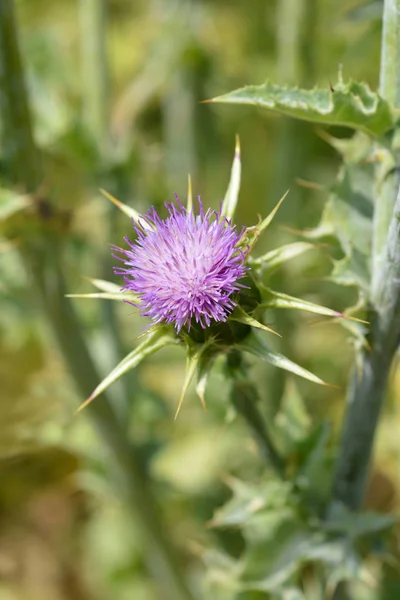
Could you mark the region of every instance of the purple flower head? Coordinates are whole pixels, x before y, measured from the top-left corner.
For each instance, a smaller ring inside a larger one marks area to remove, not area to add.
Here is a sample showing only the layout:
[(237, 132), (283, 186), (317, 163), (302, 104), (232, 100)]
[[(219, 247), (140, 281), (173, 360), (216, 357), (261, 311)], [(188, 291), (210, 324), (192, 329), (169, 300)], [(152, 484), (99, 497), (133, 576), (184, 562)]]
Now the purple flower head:
[(142, 316), (148, 316), (156, 323), (174, 324), (178, 333), (184, 325), (190, 329), (192, 319), (206, 329), (213, 322), (225, 322), (236, 304), (232, 294), (244, 286), (237, 282), (245, 275), (247, 269), (244, 264), (247, 253), (237, 245), (243, 233), (231, 224), (231, 220), (224, 218), (220, 211), (204, 210), (199, 197), (199, 212), (197, 216), (183, 207), (176, 195), (177, 204), (165, 203), (169, 216), (161, 220), (154, 207), (134, 224), (137, 235), (135, 242), (125, 237), (129, 250), (114, 249), (123, 256), (113, 255), (124, 263), (125, 267), (115, 267), (115, 273), (123, 275), (125, 282), (124, 289), (139, 295)]

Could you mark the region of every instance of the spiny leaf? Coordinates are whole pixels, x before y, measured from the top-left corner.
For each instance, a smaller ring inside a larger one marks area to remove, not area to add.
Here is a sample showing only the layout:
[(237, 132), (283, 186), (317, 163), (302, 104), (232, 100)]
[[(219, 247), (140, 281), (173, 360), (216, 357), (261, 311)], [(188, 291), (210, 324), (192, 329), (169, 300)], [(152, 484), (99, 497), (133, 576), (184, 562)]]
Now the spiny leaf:
[(268, 288), (263, 287), (263, 291), (264, 301), (259, 306), (260, 309), (276, 308), (285, 309), (295, 309), (332, 317), (344, 317), (344, 314), (322, 306), (285, 294), (276, 292)]
[(342, 259), (333, 261), (334, 266), (330, 276), (325, 279), (336, 282), (335, 283), (346, 286), (356, 286), (363, 291), (367, 296), (369, 289), (369, 262), (366, 256), (364, 255), (355, 248), (353, 248), (349, 254)]
[(230, 319), (241, 323), (267, 331), (281, 337), (281, 335), (265, 325), (261, 323), (251, 316), (244, 311), (241, 307), (237, 306), (231, 314)]
[(248, 245), (252, 248), (263, 231), (269, 226), (276, 214), (284, 200), (290, 191), (288, 189), (278, 202), (274, 208), (266, 218), (258, 223), (257, 225), (247, 228), (245, 234), (245, 240)]
[[(70, 298), (93, 299), (103, 299), (108, 300), (123, 301), (127, 299), (121, 291), (117, 294), (113, 294), (104, 292), (97, 292), (99, 293), (76, 294), (68, 294), (65, 296)], [(136, 298), (133, 299), (136, 300)]]
[(266, 486), (264, 481), (260, 484), (254, 484), (247, 481), (245, 482), (231, 476), (224, 477), (224, 483), (232, 490), (232, 496), (229, 501), (216, 511), (212, 519), (208, 524), (213, 527), (220, 527), (241, 526), (246, 525), (254, 514), (267, 510), (271, 513), (279, 511), (287, 505), (290, 497), (291, 487), (289, 483), (276, 480), (270, 480)]
[(157, 329), (148, 334), (144, 341), (136, 348), (127, 355), (96, 388), (88, 399), (78, 408), (77, 413), (81, 410), (97, 397), (119, 378), (128, 371), (136, 367), (143, 359), (159, 350), (165, 346), (178, 343), (178, 340), (164, 327), (158, 327)]
[(372, 512), (363, 512), (358, 514), (347, 510), (341, 506), (336, 512), (323, 522), (323, 530), (339, 534), (345, 534), (353, 539), (377, 533), (389, 529), (399, 522), (399, 515), (393, 515), (383, 514)]
[(120, 293), (121, 295), (121, 286), (106, 280), (87, 277), (84, 278), (87, 280), (98, 289), (103, 292), (114, 294)]
[(216, 358), (216, 354), (211, 354), (206, 352), (202, 354), (199, 361), (197, 371), (197, 377), (196, 392), (200, 400), (203, 407), (207, 406), (206, 405), (205, 400), (205, 391), (207, 384), (209, 375), (211, 371), (214, 362)]
[(253, 334), (249, 334), (238, 346), (238, 348), (262, 359), (277, 367), (290, 372), (303, 378), (318, 384), (326, 386), (330, 386), (330, 385), (312, 373), (292, 361), (283, 355), (279, 353), (272, 351), (266, 343), (258, 337)]
[[(180, 411), (185, 395), (189, 386), (198, 366), (201, 357), (207, 349), (211, 343), (205, 343), (197, 347), (190, 346), (188, 347), (186, 363), (186, 371), (185, 378), (180, 398), (174, 419), (176, 420)], [(206, 404), (203, 404), (204, 409)]]
[(193, 208), (192, 189), (192, 186), (191, 177), (189, 173), (188, 178), (188, 185), (187, 204), (187, 210), (188, 212), (192, 212)]
[(222, 215), (227, 218), (230, 219), (234, 217), (239, 195), (241, 176), (241, 167), (240, 144), (239, 136), (237, 134), (236, 139), (235, 152), (232, 165), (230, 181), (222, 205)]
[(123, 290), (119, 285), (105, 280), (86, 277), (87, 280), (98, 289), (101, 290), (101, 293), (73, 294), (67, 294), (66, 296), (71, 298), (100, 299), (120, 301), (127, 301), (136, 304), (140, 303), (140, 298), (132, 293)]
[(137, 211), (131, 207), (123, 203), (117, 199), (109, 193), (103, 189), (98, 190), (125, 214), (136, 222), (140, 220), (140, 224), (144, 229), (151, 230), (153, 229), (149, 223), (145, 219), (141, 219), (141, 214)]
[(379, 136), (394, 127), (395, 117), (388, 102), (372, 91), (367, 84), (352, 81), (346, 84), (340, 81), (331, 89), (316, 88), (308, 90), (280, 86), (269, 82), (259, 85), (250, 85), (212, 99), (212, 102), (254, 105), (290, 116), (316, 123), (344, 126), (363, 131), (371, 135)]
[(285, 262), (302, 254), (307, 251), (316, 247), (315, 245), (308, 242), (296, 242), (284, 245), (267, 253), (261, 257), (248, 259), (252, 266), (257, 267), (262, 267), (264, 271), (271, 271), (273, 270)]

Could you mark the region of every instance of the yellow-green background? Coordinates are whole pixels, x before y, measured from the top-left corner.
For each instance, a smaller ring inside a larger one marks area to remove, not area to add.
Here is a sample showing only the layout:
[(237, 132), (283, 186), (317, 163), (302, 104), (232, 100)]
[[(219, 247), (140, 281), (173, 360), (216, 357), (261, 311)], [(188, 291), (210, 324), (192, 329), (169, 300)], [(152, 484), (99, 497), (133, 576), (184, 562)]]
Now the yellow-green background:
[[(340, 63), (345, 77), (365, 80), (375, 89), (379, 77), (380, 2), (360, 3), (343, 0), (135, 0), (109, 0), (106, 17), (106, 63), (96, 62), (104, 71), (92, 73), (89, 50), (92, 32), (88, 2), (71, 0), (21, 0), (17, 3), (19, 32), (35, 126), (35, 139), (43, 151), (43, 194), (63, 210), (70, 225), (63, 266), (71, 293), (92, 291), (83, 276), (113, 278), (109, 243), (122, 244), (122, 236), (133, 234), (130, 221), (112, 209), (97, 189), (102, 186), (141, 212), (151, 205), (159, 207), (176, 192), (185, 198), (190, 171), (195, 194), (215, 208), (226, 192), (236, 133), (241, 139), (243, 173), (237, 223), (253, 225), (260, 215), (266, 215), (289, 187), (290, 192), (272, 227), (260, 242), (258, 252), (298, 238), (289, 229), (302, 229), (317, 224), (327, 193), (299, 185), (299, 178), (327, 186), (333, 182), (340, 160), (316, 127), (246, 107), (201, 104), (205, 100), (246, 84), (271, 79), (282, 84), (328, 86), (335, 83)], [(162, 600), (163, 595), (144, 564), (138, 513), (132, 518), (110, 473), (108, 451), (95, 433), (86, 412), (73, 416), (81, 399), (53, 339), (32, 287), (31, 275), (19, 261), (17, 249), (24, 240), (0, 241), (0, 600)], [(193, 391), (189, 391), (177, 422), (173, 418), (184, 375), (184, 352), (165, 350), (145, 362), (127, 382), (115, 384), (115, 400), (126, 413), (131, 437), (146, 450), (155, 490), (171, 535), (181, 551), (181, 567), (197, 590), (204, 589), (203, 551), (217, 544), (237, 554), (242, 544), (235, 536), (211, 530), (206, 524), (229, 494), (223, 480), (228, 472), (250, 480), (257, 477), (260, 459), (248, 431), (229, 409), (221, 362), (216, 365), (206, 396), (208, 411), (204, 413)], [(262, 395), (264, 412), (271, 421), (278, 412), (283, 398), (301, 396), (313, 422), (330, 418), (337, 433), (344, 404), (344, 391), (354, 352), (339, 325), (321, 319), (286, 312), (274, 326), (285, 335), (278, 345), (288, 356), (340, 388), (320, 388), (254, 362), (251, 370)], [(101, 301), (75, 300), (85, 334), (103, 375), (117, 362), (120, 350), (133, 348), (144, 324), (132, 306), (118, 305), (114, 316)], [(340, 288), (324, 279), (330, 267), (327, 249), (319, 248), (295, 260), (273, 276), (275, 288), (341, 310), (355, 301), (355, 291)], [(384, 511), (396, 509), (399, 482), (398, 404), (393, 393), (378, 432), (375, 484), (368, 494), (368, 506)], [(384, 598), (396, 600), (399, 592), (395, 590)], [(338, 136), (348, 136), (346, 130), (332, 130)], [(120, 397), (129, 398), (127, 410)]]

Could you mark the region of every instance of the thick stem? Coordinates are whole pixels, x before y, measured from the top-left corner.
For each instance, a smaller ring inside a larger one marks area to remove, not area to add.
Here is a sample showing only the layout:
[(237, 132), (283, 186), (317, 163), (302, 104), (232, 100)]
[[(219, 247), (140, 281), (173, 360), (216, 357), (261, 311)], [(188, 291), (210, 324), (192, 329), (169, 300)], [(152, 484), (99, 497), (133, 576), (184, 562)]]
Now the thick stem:
[[(376, 174), (378, 192), (374, 210), (371, 297), (371, 328), (369, 338), (370, 350), (362, 353), (360, 370), (355, 369), (348, 391), (347, 408), (334, 483), (333, 499), (340, 501), (353, 510), (360, 508), (365, 493), (374, 437), (386, 391), (391, 364), (400, 341), (400, 206), (398, 174), (387, 176), (387, 169), (395, 164), (396, 146), (392, 152), (388, 151), (383, 164)], [(400, 108), (400, 0), (384, 0), (380, 93), (396, 107)]]
[(386, 387), (392, 356), (374, 349), (370, 353), (364, 352), (361, 364), (361, 372), (355, 368), (350, 381), (347, 396), (347, 410), (342, 433), (339, 456), (334, 483), (333, 497), (335, 501), (340, 501), (351, 509), (358, 509), (362, 505), (368, 474), (374, 436)]
[(231, 392), (230, 396), (232, 404), (240, 415), (244, 418), (252, 432), (259, 447), (261, 454), (279, 477), (283, 477), (284, 473), (284, 464), (282, 459), (278, 453), (266, 427), (263, 417), (257, 407), (258, 394), (255, 386), (247, 377), (240, 353), (236, 351), (230, 353), (227, 358), (227, 368), (231, 382)]
[(381, 95), (386, 99), (394, 106), (398, 106), (400, 98), (400, 55), (399, 51), (400, 45), (400, 0), (384, 0), (382, 40), (379, 90)]
[[(382, 285), (381, 278), (383, 262), (385, 258), (385, 249), (386, 239), (395, 201), (400, 179), (398, 171), (391, 175), (387, 175), (392, 172), (398, 158), (398, 139), (395, 135), (393, 152), (385, 148), (381, 148), (381, 161), (376, 174), (376, 198), (373, 222), (372, 282), (371, 291), (372, 302), (375, 304), (379, 289)], [(385, 0), (384, 4), (379, 92), (381, 96), (390, 102), (393, 107), (400, 108), (400, 0)]]

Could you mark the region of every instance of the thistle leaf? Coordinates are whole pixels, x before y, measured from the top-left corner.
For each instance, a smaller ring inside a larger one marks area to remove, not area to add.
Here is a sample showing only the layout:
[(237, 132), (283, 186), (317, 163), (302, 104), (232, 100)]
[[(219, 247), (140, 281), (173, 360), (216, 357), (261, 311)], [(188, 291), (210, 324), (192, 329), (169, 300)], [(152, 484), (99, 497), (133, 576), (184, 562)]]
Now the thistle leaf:
[(238, 346), (238, 348), (272, 364), (272, 365), (292, 373), (315, 383), (326, 386), (331, 386), (320, 378), (292, 361), (283, 355), (279, 353), (272, 351), (267, 344), (256, 335), (252, 333), (243, 340)]
[[(68, 294), (65, 296), (70, 298), (91, 299), (100, 299), (120, 301), (124, 301), (128, 298), (121, 292), (117, 294), (113, 294), (104, 292), (96, 292), (98, 293), (76, 294)], [(136, 298), (133, 299), (136, 300)]]
[(203, 407), (206, 408), (205, 397), (205, 392), (208, 380), (209, 375), (211, 371), (213, 364), (216, 358), (216, 354), (203, 353), (198, 364), (197, 373), (197, 377), (196, 392), (200, 400)]
[[(186, 371), (185, 378), (179, 402), (176, 411), (174, 419), (176, 420), (180, 411), (185, 395), (196, 371), (198, 367), (200, 359), (210, 344), (205, 343), (201, 345), (192, 346), (188, 346), (187, 356), (186, 363)], [(204, 409), (205, 407), (204, 401), (202, 402)]]
[(267, 331), (281, 337), (281, 335), (265, 325), (261, 323), (253, 317), (246, 313), (241, 307), (237, 306), (231, 314), (230, 319), (247, 325)]
[(159, 350), (165, 346), (178, 343), (178, 340), (164, 327), (157, 327), (157, 329), (148, 334), (144, 341), (136, 348), (127, 355), (96, 388), (88, 399), (78, 408), (77, 412), (79, 412), (104, 391), (113, 383), (128, 371), (136, 367), (143, 359)]
[(87, 280), (98, 289), (100, 290), (100, 293), (74, 294), (68, 294), (65, 296), (72, 298), (99, 299), (121, 301), (121, 302), (126, 301), (136, 304), (140, 303), (140, 298), (136, 295), (130, 292), (124, 290), (117, 284), (101, 279), (95, 279), (86, 277)]
[(235, 153), (232, 165), (230, 181), (222, 205), (222, 215), (229, 219), (233, 218), (235, 213), (240, 189), (241, 173), (241, 165), (240, 142), (238, 134), (236, 137)]
[(192, 183), (190, 173), (188, 176), (188, 185), (187, 204), (187, 211), (192, 213), (193, 209), (192, 188)]
[(278, 308), (281, 309), (295, 309), (331, 317), (345, 317), (344, 314), (322, 306), (285, 294), (276, 292), (268, 288), (263, 288), (264, 301), (259, 306), (260, 309)]
[(153, 229), (149, 223), (143, 219), (141, 219), (141, 214), (137, 211), (131, 207), (123, 203), (117, 199), (109, 193), (103, 189), (98, 190), (118, 208), (127, 216), (137, 222), (140, 220), (140, 224), (143, 229), (151, 230)]
[(101, 279), (92, 278), (88, 277), (85, 277), (88, 281), (98, 289), (103, 292), (105, 292), (111, 294), (117, 294), (117, 293), (121, 294), (121, 286), (118, 285), (114, 283)]
[(371, 90), (367, 84), (351, 81), (346, 84), (340, 81), (330, 89), (315, 88), (311, 90), (306, 90), (297, 88), (283, 87), (269, 82), (259, 85), (252, 85), (241, 88), (212, 99), (212, 102), (225, 103), (246, 104), (253, 105), (303, 120), (322, 124), (344, 126), (363, 131), (374, 136), (379, 136), (394, 127), (395, 116), (388, 102)]
[(296, 242), (284, 245), (267, 253), (261, 257), (249, 259), (250, 264), (254, 267), (262, 267), (264, 272), (265, 271), (271, 272), (285, 262), (302, 254), (307, 251), (315, 248), (316, 246), (308, 242)]
[(253, 247), (258, 238), (265, 229), (269, 226), (276, 214), (284, 200), (290, 191), (288, 189), (285, 193), (268, 216), (257, 225), (250, 227), (246, 229), (246, 233), (247, 243), (252, 247)]
[(367, 295), (369, 290), (369, 259), (355, 248), (353, 248), (349, 254), (342, 259), (333, 261), (334, 266), (330, 276), (326, 278), (340, 285), (349, 286), (356, 286)]

